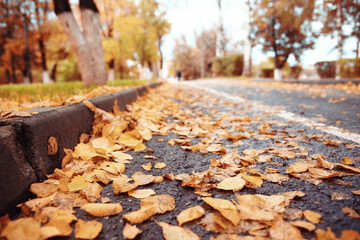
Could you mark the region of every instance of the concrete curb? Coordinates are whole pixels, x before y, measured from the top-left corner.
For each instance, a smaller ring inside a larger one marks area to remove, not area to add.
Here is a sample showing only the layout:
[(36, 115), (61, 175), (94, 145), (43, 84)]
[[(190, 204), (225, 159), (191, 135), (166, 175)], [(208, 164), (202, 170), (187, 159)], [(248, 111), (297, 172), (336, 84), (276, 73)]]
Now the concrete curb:
[[(0, 215), (9, 211), (17, 204), (27, 199), (31, 194), (28, 187), (34, 182), (46, 179), (46, 174), (52, 173), (54, 169), (60, 167), (62, 158), (66, 155), (62, 149), (67, 148), (73, 149), (77, 145), (79, 137), (82, 133), (90, 133), (94, 115), (83, 103), (79, 103), (72, 105), (32, 110), (40, 113), (27, 118), (16, 118), (0, 120), (0, 197)], [(161, 85), (161, 81), (115, 93), (109, 94), (94, 98), (88, 100), (94, 104), (94, 105), (106, 111), (111, 111), (115, 100), (118, 99), (118, 105), (121, 110), (126, 110), (126, 105), (136, 100), (138, 96), (143, 95), (147, 88), (154, 88)], [(57, 144), (57, 152), (48, 152), (48, 144)], [(57, 140), (51, 142), (50, 137)]]

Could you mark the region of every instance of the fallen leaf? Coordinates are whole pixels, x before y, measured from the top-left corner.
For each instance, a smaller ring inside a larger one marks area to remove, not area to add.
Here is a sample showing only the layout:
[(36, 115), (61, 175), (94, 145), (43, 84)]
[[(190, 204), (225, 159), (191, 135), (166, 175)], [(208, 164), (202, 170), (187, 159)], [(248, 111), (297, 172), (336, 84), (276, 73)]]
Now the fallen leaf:
[(267, 175), (268, 177), (268, 181), (272, 182), (273, 183), (279, 183), (281, 185), (282, 182), (289, 181), (289, 177), (282, 175), (278, 173), (272, 173)]
[(237, 226), (240, 221), (240, 217), (236, 207), (231, 201), (223, 199), (220, 199), (208, 197), (203, 197), (202, 200), (206, 202), (209, 205), (220, 212), (223, 216), (229, 220), (236, 226)]
[(86, 161), (90, 161), (93, 158), (97, 156), (99, 156), (99, 154), (92, 150), (92, 149), (88, 144), (80, 143), (75, 147), (73, 155), (73, 157), (78, 159), (80, 158)]
[(154, 164), (154, 168), (158, 169), (162, 169), (166, 167), (166, 164), (163, 162), (157, 162)]
[(53, 226), (57, 228), (58, 229), (60, 233), (58, 236), (69, 236), (72, 232), (72, 227), (70, 226), (71, 222), (76, 221), (77, 219), (74, 215), (68, 212), (62, 210), (58, 210), (51, 216), (50, 221), (44, 226)]
[(206, 148), (207, 151), (212, 153), (219, 154), (224, 154), (226, 153), (226, 149), (223, 145), (219, 144), (213, 144)]
[(123, 209), (121, 205), (117, 203), (112, 204), (110, 203), (89, 203), (82, 206), (81, 209), (87, 212), (93, 216), (98, 217), (103, 217), (107, 216), (116, 215), (122, 212)]
[(263, 179), (260, 177), (254, 176), (250, 176), (243, 174), (242, 175), (242, 176), (247, 182), (248, 183), (253, 187), (261, 187), (263, 183)]
[(138, 185), (134, 183), (129, 183), (130, 179), (122, 178), (120, 178), (113, 181), (113, 190), (115, 194), (117, 194), (127, 192), (132, 190), (138, 187)]
[(303, 239), (301, 235), (301, 231), (297, 228), (295, 227), (291, 224), (283, 220), (282, 217), (279, 216), (276, 220), (272, 225), (269, 230), (270, 238), (273, 239), (288, 239), (299, 240)]
[(40, 231), (41, 231), (40, 233), (42, 238), (45, 239), (46, 239), (58, 236), (62, 236), (62, 234), (57, 227), (53, 226), (43, 226)]
[(58, 151), (58, 143), (56, 138), (52, 136), (50, 136), (50, 139), (49, 137), (47, 145), (48, 151), (47, 155), (56, 155), (56, 154)]
[(312, 223), (316, 224), (320, 223), (321, 216), (322, 215), (318, 213), (310, 210), (305, 210), (303, 213), (306, 219)]
[(144, 145), (144, 144), (140, 142), (135, 146), (134, 151), (134, 152), (138, 152), (143, 151), (146, 149), (146, 145)]
[(1, 232), (1, 237), (5, 237), (9, 240), (20, 240), (24, 239), (35, 240), (42, 239), (40, 238), (41, 230), (41, 226), (39, 222), (32, 218), (22, 218), (12, 221), (10, 221)]
[(177, 221), (178, 221), (180, 227), (183, 223), (189, 222), (193, 220), (197, 219), (201, 217), (205, 214), (205, 210), (200, 206), (196, 206), (184, 210), (180, 213), (179, 213), (177, 217)]
[(130, 222), (132, 224), (137, 224), (141, 223), (156, 214), (154, 208), (153, 210), (152, 206), (147, 206), (149, 207), (141, 207), (140, 209), (127, 214), (123, 214), (123, 218)]
[(82, 193), (84, 193), (86, 197), (89, 201), (90, 202), (97, 202), (98, 198), (99, 200), (101, 196), (100, 194), (102, 190), (102, 189), (101, 185), (95, 182), (96, 183), (87, 183), (85, 188), (82, 191)]
[(157, 222), (158, 225), (162, 227), (163, 235), (166, 240), (200, 240), (200, 237), (199, 237), (193, 232), (189, 229), (176, 226), (173, 226), (164, 222)]
[(316, 226), (314, 224), (307, 222), (299, 220), (297, 221), (289, 222), (294, 226), (300, 228), (307, 229), (305, 230), (311, 231), (315, 230)]
[(84, 221), (80, 219), (79, 219), (75, 226), (75, 238), (78, 239), (94, 239), (100, 234), (102, 227), (102, 223), (95, 221), (96, 220), (90, 221)]
[(115, 146), (113, 141), (108, 138), (102, 137), (98, 138), (96, 138), (91, 140), (91, 144), (94, 150), (100, 154), (104, 155), (105, 154), (113, 152), (115, 150)]
[(240, 175), (235, 176), (237, 177), (232, 177), (226, 178), (220, 182), (217, 186), (218, 189), (227, 190), (238, 191), (242, 189), (245, 185), (246, 182), (245, 181)]
[(116, 162), (129, 163), (129, 160), (132, 160), (133, 158), (132, 156), (123, 152), (117, 151), (115, 152), (111, 152), (111, 154), (114, 158), (114, 159)]
[(354, 230), (343, 230), (341, 234), (341, 235), (340, 239), (343, 240), (359, 240), (360, 238), (360, 233)]
[(122, 233), (123, 233), (124, 238), (129, 239), (133, 239), (138, 235), (141, 233), (142, 233), (142, 231), (136, 227), (131, 225), (127, 223), (126, 224), (124, 228)]
[(356, 195), (360, 195), (360, 189), (352, 191), (353, 194)]
[(338, 239), (334, 233), (333, 233), (329, 227), (328, 226), (328, 230), (327, 231), (322, 229), (317, 229), (315, 230), (316, 236), (316, 240), (338, 240)]
[(75, 176), (67, 186), (70, 192), (71, 191), (78, 191), (83, 190), (86, 186), (87, 184), (83, 176), (81, 175), (77, 175), (79, 176)]
[(346, 193), (336, 192), (332, 192), (331, 196), (331, 200), (338, 200), (351, 199)]
[(45, 197), (50, 195), (57, 191), (58, 187), (58, 184), (50, 183), (46, 181), (45, 182), (39, 183), (33, 183), (30, 188), (30, 191), (35, 194), (38, 196), (36, 197)]
[(155, 178), (153, 175), (148, 175), (144, 174), (141, 172), (137, 172), (133, 174), (132, 179), (134, 180), (135, 184), (139, 186), (144, 185), (146, 185), (153, 182)]
[(144, 165), (144, 164), (140, 166), (145, 170), (148, 171), (151, 171), (152, 167), (152, 163), (150, 161), (148, 164)]
[(342, 212), (352, 218), (356, 219), (360, 219), (360, 214), (355, 211), (354, 209), (347, 207), (343, 208), (342, 207)]
[(156, 194), (154, 190), (150, 189), (135, 189), (137, 190), (132, 190), (128, 192), (128, 195), (132, 197), (140, 199), (142, 198), (149, 197)]
[(351, 158), (349, 157), (344, 157), (340, 162), (347, 165), (352, 164), (353, 164), (353, 162)]

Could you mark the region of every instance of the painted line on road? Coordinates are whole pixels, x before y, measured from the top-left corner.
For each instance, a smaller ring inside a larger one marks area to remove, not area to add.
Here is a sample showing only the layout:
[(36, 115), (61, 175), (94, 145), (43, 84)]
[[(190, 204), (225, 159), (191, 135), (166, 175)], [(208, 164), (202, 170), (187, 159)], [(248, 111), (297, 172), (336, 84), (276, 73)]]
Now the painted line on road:
[(253, 100), (248, 100), (237, 96), (233, 96), (227, 93), (208, 87), (202, 86), (193, 82), (187, 82), (186, 85), (199, 89), (204, 90), (213, 94), (226, 98), (226, 99), (242, 103), (247, 102), (252, 103), (253, 107), (259, 110), (269, 112), (288, 121), (292, 121), (329, 134), (360, 144), (360, 134), (336, 127), (317, 122), (312, 120), (284, 110), (279, 111), (272, 106), (265, 105)]

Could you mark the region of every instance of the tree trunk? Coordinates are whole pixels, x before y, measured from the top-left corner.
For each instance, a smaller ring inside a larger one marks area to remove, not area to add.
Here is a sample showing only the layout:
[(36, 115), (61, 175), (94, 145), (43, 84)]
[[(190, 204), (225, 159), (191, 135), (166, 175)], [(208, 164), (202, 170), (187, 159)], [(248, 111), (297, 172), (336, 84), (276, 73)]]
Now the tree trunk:
[(246, 10), (245, 17), (245, 24), (246, 36), (245, 41), (244, 58), (244, 62), (243, 75), (247, 77), (249, 77), (252, 75), (251, 68), (251, 35), (250, 37), (251, 32), (250, 13), (250, 2), (251, 1), (247, 0), (245, 4), (245, 12)]
[(224, 44), (225, 39), (224, 35), (223, 20), (222, 16), (221, 1), (223, 0), (217, 0), (219, 9), (219, 19), (217, 31), (216, 40), (216, 57), (223, 57), (225, 53), (224, 54), (225, 46), (225, 42)]
[(77, 58), (79, 67), (81, 74), (82, 80), (84, 85), (87, 86), (98, 83), (95, 72), (97, 70), (95, 62), (87, 42), (78, 25), (71, 10), (68, 0), (53, 0), (55, 12), (67, 35), (69, 39), (70, 44)]
[(80, 0), (81, 19), (82, 23), (84, 36), (90, 49), (91, 54), (94, 60), (95, 65), (94, 67), (95, 77), (95, 81), (94, 83), (98, 85), (102, 85), (106, 84), (107, 79), (105, 59), (100, 36), (100, 15), (98, 10), (93, 0)]
[(274, 71), (274, 79), (277, 81), (282, 81), (283, 79), (282, 69), (278, 68), (275, 68)]
[(337, 8), (336, 20), (337, 38), (338, 44), (337, 42), (338, 57), (338, 61), (336, 64), (336, 79), (340, 79), (341, 78), (340, 73), (340, 65), (339, 61), (341, 60), (343, 53), (343, 44), (342, 29), (341, 2), (342, 1), (338, 1)]
[(13, 54), (11, 57), (11, 69), (12, 77), (12, 81), (14, 84), (17, 83), (16, 72), (15, 61), (15, 57)]
[(115, 71), (114, 69), (115, 61), (116, 60), (112, 59), (108, 62), (109, 71), (108, 72), (108, 76), (107, 80), (110, 81), (114, 81), (115, 79)]
[(8, 85), (11, 84), (11, 74), (9, 70), (10, 69), (6, 69), (7, 85), (8, 83)]
[(57, 66), (58, 63), (56, 62), (53, 67), (51, 71), (51, 76), (50, 77), (53, 82), (56, 82), (56, 78)]

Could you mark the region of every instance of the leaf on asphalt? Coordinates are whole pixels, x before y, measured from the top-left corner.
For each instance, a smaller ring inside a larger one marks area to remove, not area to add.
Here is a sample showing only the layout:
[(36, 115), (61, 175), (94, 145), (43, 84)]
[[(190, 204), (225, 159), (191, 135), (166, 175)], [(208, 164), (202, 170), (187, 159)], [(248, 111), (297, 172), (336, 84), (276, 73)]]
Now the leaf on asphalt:
[(241, 219), (252, 220), (265, 221), (274, 220), (276, 215), (274, 214), (283, 212), (285, 210), (282, 205), (285, 201), (285, 197), (280, 195), (267, 196), (263, 195), (236, 195), (238, 202), (236, 206), (239, 211), (239, 216)]
[(163, 181), (164, 179), (164, 177), (162, 176), (155, 176), (154, 180), (152, 181), (155, 183), (159, 183)]
[(353, 162), (351, 158), (349, 157), (345, 157), (341, 159), (343, 160), (339, 161), (343, 164), (344, 164), (348, 165), (353, 164)]
[(272, 161), (272, 157), (274, 156), (270, 155), (258, 155), (257, 157), (256, 155), (256, 160), (261, 163), (270, 162)]
[(46, 239), (58, 236), (62, 236), (62, 234), (59, 229), (55, 226), (45, 226), (41, 227), (40, 233), (42, 238), (42, 239)]
[(296, 221), (289, 222), (292, 224), (292, 225), (296, 227), (305, 229), (309, 231), (314, 231), (316, 227), (314, 224), (304, 221), (298, 220)]
[(30, 188), (30, 191), (33, 193), (37, 195), (37, 197), (45, 197), (50, 195), (57, 191), (58, 187), (58, 184), (53, 183), (46, 181), (45, 182), (39, 183), (33, 183)]
[(100, 169), (105, 171), (109, 173), (114, 175), (118, 175), (124, 173), (125, 169), (125, 164), (120, 162), (110, 162), (104, 161), (102, 162), (98, 162), (97, 164)]
[(131, 224), (126, 223), (126, 224), (122, 232), (122, 233), (124, 237), (124, 238), (129, 239), (133, 239), (138, 235), (143, 232), (135, 226), (129, 225)]
[(173, 197), (167, 194), (163, 195), (158, 195), (145, 198), (144, 197), (141, 201), (140, 207), (144, 207), (151, 206), (157, 214), (162, 213), (173, 210), (175, 207), (175, 201)]
[(145, 207), (141, 207), (140, 209), (127, 214), (123, 214), (123, 218), (125, 219), (132, 224), (137, 224), (141, 223), (156, 214), (152, 206), (149, 206)]
[(340, 239), (343, 240), (359, 240), (360, 238), (360, 233), (354, 230), (350, 230), (352, 229), (348, 230), (344, 230), (342, 231)]
[(292, 224), (287, 222), (283, 220), (281, 216), (278, 216), (274, 222), (273, 223), (269, 230), (270, 238), (273, 239), (302, 239), (301, 231), (297, 228), (292, 225)]
[(311, 156), (311, 158), (317, 161), (318, 165), (318, 167), (321, 167), (331, 170), (334, 168), (334, 164), (328, 161), (324, 160), (324, 155), (320, 154), (315, 154)]
[(57, 236), (69, 236), (72, 232), (72, 227), (70, 226), (71, 222), (76, 221), (77, 219), (74, 215), (68, 212), (62, 210), (58, 210), (51, 216), (50, 221), (44, 226), (53, 226), (57, 228), (61, 234)]
[(212, 153), (219, 154), (226, 154), (226, 149), (223, 145), (219, 144), (213, 144), (206, 148), (207, 151)]
[(312, 223), (316, 224), (320, 223), (321, 216), (322, 215), (318, 213), (310, 210), (305, 210), (303, 213), (305, 218)]
[(67, 186), (70, 192), (71, 191), (78, 191), (83, 190), (86, 186), (87, 184), (83, 176), (81, 175), (77, 175), (79, 176), (75, 176)]
[(8, 223), (5, 227), (1, 232), (1, 237), (5, 237), (10, 240), (24, 239), (28, 239), (35, 240), (41, 239), (41, 226), (39, 222), (32, 218), (21, 218), (16, 220), (8, 222)]
[(166, 167), (166, 164), (163, 162), (157, 162), (154, 164), (154, 168), (158, 169), (162, 169)]
[(246, 180), (248, 188), (249, 187), (255, 188), (257, 187), (261, 187), (263, 183), (263, 179), (261, 177), (253, 176), (249, 176), (244, 174), (240, 175)]
[(238, 191), (242, 189), (245, 185), (246, 181), (239, 175), (235, 176), (237, 177), (232, 177), (226, 178), (220, 182), (217, 186), (218, 189), (227, 190)]
[(83, 192), (89, 202), (97, 202), (98, 198), (99, 200), (101, 196), (100, 194), (102, 190), (102, 189), (101, 185), (95, 182), (96, 183), (87, 183), (85, 188), (81, 191)]
[(91, 144), (94, 150), (98, 153), (104, 155), (112, 152), (116, 149), (113, 141), (108, 138), (102, 137), (98, 138), (96, 138), (91, 140)]
[(357, 168), (353, 167), (343, 164), (335, 163), (336, 166), (339, 166), (345, 169), (350, 170), (357, 173), (360, 173), (360, 168)]
[(128, 192), (128, 195), (132, 197), (140, 199), (144, 198), (149, 197), (156, 194), (154, 190), (150, 189), (134, 189), (136, 190), (132, 190)]
[(166, 240), (200, 240), (200, 237), (199, 237), (193, 232), (189, 229), (176, 226), (173, 226), (164, 222), (157, 222), (158, 225), (162, 227), (162, 229), (163, 235)]
[(353, 209), (348, 207), (344, 207), (343, 209), (342, 207), (342, 212), (352, 218), (356, 219), (360, 219), (360, 214), (358, 213)]
[(222, 215), (221, 213), (217, 212), (211, 212), (207, 214), (201, 219), (200, 224), (205, 230), (210, 231), (214, 233), (227, 232), (231, 232), (234, 228), (234, 227), (233, 223)]
[(117, 142), (127, 147), (129, 147), (133, 149), (140, 143), (142, 142), (141, 138), (141, 134), (136, 130), (131, 130), (133, 131), (126, 132), (120, 136)]
[(338, 239), (335, 234), (331, 231), (330, 226), (329, 228), (328, 226), (327, 231), (322, 229), (317, 229), (315, 230), (316, 236), (316, 240), (338, 240)]
[(356, 195), (360, 195), (360, 189), (352, 191), (353, 194)]
[(201, 217), (205, 214), (205, 210), (200, 206), (196, 206), (184, 210), (180, 213), (179, 213), (177, 217), (177, 221), (178, 221), (180, 227), (183, 223), (189, 222), (193, 220), (197, 219)]
[(98, 222), (94, 220), (90, 221), (84, 221), (80, 219), (79, 219), (77, 223), (75, 225), (75, 238), (78, 239), (94, 239), (100, 234), (102, 227), (102, 223)]
[(174, 146), (176, 145), (174, 144), (178, 144), (184, 146), (191, 146), (190, 139), (170, 139), (168, 142), (169, 145)]
[(130, 160), (133, 160), (133, 157), (130, 155), (123, 152), (117, 151), (113, 152), (111, 152), (111, 155), (114, 157), (114, 161), (124, 163), (130, 163), (129, 159)]
[(237, 226), (240, 220), (240, 217), (236, 207), (231, 201), (223, 199), (220, 199), (208, 197), (203, 197), (202, 200), (206, 202), (209, 205), (220, 212), (222, 215), (233, 223), (233, 225)]
[(73, 157), (78, 159), (80, 158), (86, 161), (90, 161), (93, 158), (97, 156), (99, 156), (99, 154), (94, 151), (88, 144), (80, 143), (75, 147), (73, 155)]
[(119, 178), (113, 181), (113, 190), (115, 194), (117, 194), (127, 192), (134, 189), (138, 187), (138, 185), (134, 183), (129, 183), (130, 179), (126, 178)]
[(286, 173), (300, 173), (308, 171), (309, 168), (312, 168), (316, 166), (316, 163), (308, 162), (300, 161), (302, 162), (296, 162), (295, 164), (291, 164), (289, 168), (286, 169)]
[(87, 212), (93, 216), (98, 217), (103, 217), (107, 216), (116, 215), (122, 212), (123, 209), (121, 205), (117, 203), (112, 203), (114, 204), (108, 203), (89, 203), (82, 206), (81, 209)]
[(326, 179), (338, 176), (339, 174), (340, 173), (330, 170), (325, 170), (321, 168), (309, 168), (308, 170), (312, 178), (321, 179)]
[(289, 177), (282, 175), (278, 173), (272, 173), (267, 175), (268, 177), (268, 181), (272, 182), (273, 183), (277, 183), (281, 185), (283, 183), (281, 182), (289, 181)]
[(164, 174), (163, 177), (171, 181), (173, 181), (175, 178), (174, 174), (172, 171), (169, 175), (169, 173)]
[(262, 153), (264, 151), (260, 150), (259, 150), (251, 148), (249, 149), (243, 150), (242, 153), (246, 156), (251, 157), (255, 157)]
[(332, 192), (331, 196), (331, 200), (338, 200), (336, 201), (342, 200), (346, 200), (351, 199), (348, 194), (340, 192)]
[(149, 163), (145, 165), (146, 164), (141, 165), (142, 168), (147, 171), (151, 171), (152, 167), (152, 163), (150, 161)]
[(140, 142), (135, 146), (134, 151), (134, 152), (138, 152), (143, 151), (146, 149), (146, 145), (144, 145), (144, 144)]
[(133, 174), (132, 179), (134, 180), (135, 184), (136, 185), (140, 186), (142, 185), (146, 185), (153, 182), (155, 178), (153, 175), (147, 175), (141, 172), (137, 172)]

